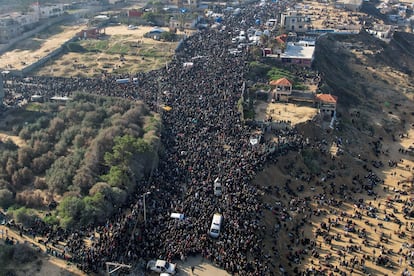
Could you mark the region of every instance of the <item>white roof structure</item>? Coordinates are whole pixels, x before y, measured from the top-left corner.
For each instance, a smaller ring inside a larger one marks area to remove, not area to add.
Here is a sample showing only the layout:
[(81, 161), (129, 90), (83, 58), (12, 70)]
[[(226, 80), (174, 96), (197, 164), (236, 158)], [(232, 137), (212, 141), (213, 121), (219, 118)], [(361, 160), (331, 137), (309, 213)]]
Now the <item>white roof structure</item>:
[(290, 41), (287, 45), (285, 52), (280, 54), (280, 58), (287, 58), (306, 59), (313, 59), (315, 48), (315, 46), (308, 46), (298, 45), (291, 42)]
[(60, 101), (67, 101), (71, 100), (71, 98), (64, 96), (54, 96), (50, 98), (51, 100)]

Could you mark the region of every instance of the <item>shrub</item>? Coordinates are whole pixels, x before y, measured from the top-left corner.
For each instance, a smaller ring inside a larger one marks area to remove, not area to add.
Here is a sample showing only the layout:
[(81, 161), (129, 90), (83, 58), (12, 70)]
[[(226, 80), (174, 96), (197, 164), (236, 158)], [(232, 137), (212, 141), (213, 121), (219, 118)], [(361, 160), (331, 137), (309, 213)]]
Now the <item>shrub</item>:
[(31, 170), (29, 168), (25, 167), (20, 169), (19, 169), (13, 173), (12, 177), (12, 181), (13, 187), (17, 190), (22, 188), (31, 184), (33, 180), (33, 174)]
[(35, 250), (28, 245), (19, 243), (19, 244), (14, 245), (13, 256), (13, 261), (18, 264), (22, 264), (30, 262), (35, 260), (37, 257)]
[(57, 225), (59, 224), (59, 220), (56, 215), (48, 215), (43, 218), (43, 220), (44, 222), (50, 225)]
[(0, 206), (5, 209), (6, 209), (14, 203), (13, 197), (13, 193), (7, 189), (1, 189), (0, 192)]
[(57, 208), (58, 213), (61, 218), (61, 226), (65, 228), (67, 228), (71, 227), (75, 225), (79, 222), (85, 209), (85, 203), (80, 198), (73, 196), (67, 196), (60, 202)]
[(40, 190), (33, 190), (35, 191), (29, 190), (25, 190), (21, 192), (16, 194), (16, 202), (21, 205), (23, 205), (27, 207), (42, 207), (44, 204), (43, 196)]
[(11, 211), (11, 213), (16, 222), (23, 224), (23, 226), (29, 228), (33, 226), (36, 219), (38, 219), (37, 215), (35, 213), (32, 209), (28, 209), (25, 207), (21, 207), (21, 208), (14, 210)]
[(44, 178), (36, 176), (34, 182), (34, 187), (41, 190), (44, 190), (48, 188), (47, 184), (44, 179)]
[(87, 51), (83, 46), (78, 43), (80, 42), (70, 42), (66, 44), (66, 49), (70, 52), (82, 53)]

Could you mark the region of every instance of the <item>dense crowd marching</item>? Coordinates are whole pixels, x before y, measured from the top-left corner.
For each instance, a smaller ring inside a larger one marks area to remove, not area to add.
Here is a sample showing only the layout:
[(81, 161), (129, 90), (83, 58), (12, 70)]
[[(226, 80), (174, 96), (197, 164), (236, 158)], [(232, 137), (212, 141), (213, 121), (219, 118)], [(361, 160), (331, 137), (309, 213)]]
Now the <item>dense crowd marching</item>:
[[(5, 88), (7, 97), (4, 102), (14, 102), (17, 90), (23, 99), (28, 99), (35, 94), (49, 98), (56, 95), (67, 96), (78, 91), (145, 101), (154, 111), (162, 112), (163, 123), (162, 142), (165, 151), (148, 181), (139, 186), (135, 198), (129, 209), (121, 211), (103, 226), (91, 227), (72, 232), (62, 230), (53, 232), (40, 222), (38, 227), (24, 231), (46, 238), (45, 244), (58, 240), (65, 241), (66, 247), (62, 250), (85, 271), (100, 271), (107, 261), (134, 263), (155, 258), (170, 260), (185, 260), (187, 256), (199, 254), (230, 272), (242, 275), (271, 275), (277, 270), (286, 271), (282, 265), (275, 269), (278, 261), (263, 253), (264, 243), (261, 228), (264, 209), (270, 209), (280, 218), (280, 224), (275, 224), (274, 237), (279, 237), (279, 232), (284, 228), (289, 234), (287, 253), (273, 249), (274, 256), (285, 254), (290, 263), (299, 264), (304, 254), (319, 257), (318, 242), (306, 236), (300, 228), (313, 216), (322, 215), (323, 206), (335, 207), (342, 205), (336, 196), (349, 201), (353, 194), (372, 190), (382, 181), (371, 171), (364, 177), (354, 176), (354, 187), (327, 185), (321, 193), (312, 198), (300, 198), (289, 182), (285, 183), (284, 190), (291, 199), (288, 206), (273, 206), (261, 203), (258, 189), (251, 181), (264, 165), (276, 161), (278, 155), (289, 150), (299, 151), (306, 147), (315, 148), (322, 152), (326, 149), (321, 141), (310, 142), (299, 134), (295, 128), (277, 130), (278, 145), (269, 142), (253, 145), (248, 142), (254, 128), (243, 125), (237, 103), (244, 89), (248, 67), (245, 63), (247, 50), (236, 56), (229, 53), (230, 42), (229, 32), (253, 25), (256, 18), (270, 18), (273, 14), (264, 6), (244, 10), (241, 17), (230, 17), (225, 20), (226, 30), (203, 30), (185, 39), (171, 62), (166, 67), (156, 71), (134, 75), (139, 84), (116, 84), (116, 79), (129, 76), (104, 76), (98, 79), (39, 77), (20, 78), (8, 76)], [(357, 229), (352, 220), (362, 218), (362, 214), (375, 216), (379, 211), (364, 201), (356, 203), (355, 218), (343, 213), (339, 214), (328, 224), (321, 224), (316, 233), (316, 238), (323, 237), (323, 241), (328, 244), (341, 239), (341, 235), (330, 235), (330, 228), (342, 224), (346, 233), (352, 232), (365, 237), (366, 230)], [(207, 233), (214, 213), (222, 213), (226, 225), (218, 239), (211, 239)], [(361, 246), (355, 246), (350, 242), (349, 246), (338, 251), (344, 257), (341, 266), (364, 266), (366, 258), (346, 260), (346, 252), (361, 251)], [(303, 219), (287, 229), (285, 221), (291, 220), (288, 210), (294, 210), (301, 214)], [(224, 192), (222, 197), (213, 196), (213, 182), (217, 177), (223, 185)], [(414, 259), (414, 249), (407, 247), (400, 252), (408, 261)], [(326, 269), (316, 266), (307, 270), (303, 274), (327, 273)], [(185, 219), (181, 221), (169, 218), (171, 212), (184, 213)], [(379, 264), (386, 263), (385, 252), (374, 260)], [(146, 222), (142, 221), (143, 200), (146, 200)], [(307, 183), (314, 182), (315, 175), (302, 178)], [(329, 271), (345, 273), (337, 267), (328, 267)], [(183, 63), (193, 61), (192, 68), (184, 68)], [(404, 208), (412, 207), (412, 202), (404, 201)], [(171, 110), (163, 112), (160, 106), (170, 106)], [(86, 246), (84, 237), (90, 237), (91, 243)], [(311, 208), (310, 203), (314, 200), (318, 209)], [(295, 250), (294, 244), (303, 246), (301, 250)], [(332, 256), (328, 255), (323, 257), (327, 262)], [(405, 226), (412, 231), (413, 223)], [(145, 198), (141, 194), (151, 192)], [(391, 206), (395, 200), (390, 199)]]

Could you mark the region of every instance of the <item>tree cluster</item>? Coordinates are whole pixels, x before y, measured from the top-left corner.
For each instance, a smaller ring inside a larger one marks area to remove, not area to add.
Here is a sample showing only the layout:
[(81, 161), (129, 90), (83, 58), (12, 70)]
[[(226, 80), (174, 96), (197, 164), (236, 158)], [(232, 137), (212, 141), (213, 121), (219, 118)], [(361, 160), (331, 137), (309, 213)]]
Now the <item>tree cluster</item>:
[(141, 103), (115, 98), (76, 94), (72, 101), (57, 109), (45, 104), (44, 110), (33, 123), (23, 124), (18, 134), (27, 143), (18, 147), (9, 142), (0, 144), (0, 186), (0, 207), (7, 208), (13, 204), (40, 209), (55, 200), (60, 202), (56, 210), (47, 220), (56, 223), (56, 217), (63, 227), (102, 222), (127, 201), (127, 195), (133, 193), (141, 179), (155, 166), (158, 158), (156, 148), (159, 142), (160, 120), (158, 115), (152, 113)]

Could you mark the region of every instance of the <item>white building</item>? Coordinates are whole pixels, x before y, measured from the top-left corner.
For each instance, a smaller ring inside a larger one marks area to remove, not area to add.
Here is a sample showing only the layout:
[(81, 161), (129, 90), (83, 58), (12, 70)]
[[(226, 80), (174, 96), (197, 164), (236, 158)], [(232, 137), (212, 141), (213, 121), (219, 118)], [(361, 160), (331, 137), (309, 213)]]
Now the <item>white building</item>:
[(40, 19), (44, 19), (63, 15), (64, 11), (64, 4), (59, 3), (55, 4), (50, 4), (40, 5), (37, 1), (36, 3), (32, 5), (32, 7), (35, 13), (37, 13)]
[(343, 8), (352, 11), (359, 11), (362, 5), (363, 1), (364, 0), (340, 0), (335, 3), (335, 6), (339, 8)]
[(311, 26), (311, 18), (307, 15), (298, 14), (296, 11), (291, 11), (286, 14), (282, 14), (281, 17), (281, 26), (285, 28), (286, 31), (293, 32), (304, 32), (308, 30)]

